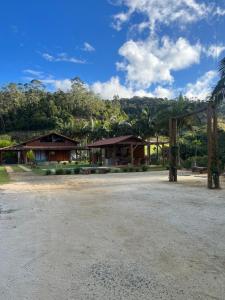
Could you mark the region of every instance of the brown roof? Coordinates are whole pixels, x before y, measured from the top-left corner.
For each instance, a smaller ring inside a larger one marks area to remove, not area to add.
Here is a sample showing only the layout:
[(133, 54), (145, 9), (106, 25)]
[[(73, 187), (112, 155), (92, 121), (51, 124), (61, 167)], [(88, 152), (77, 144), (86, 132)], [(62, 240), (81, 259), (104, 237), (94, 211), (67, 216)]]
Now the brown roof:
[(18, 145), (23, 145), (37, 140), (41, 138), (46, 137), (50, 135), (55, 135), (61, 137), (70, 141), (78, 144), (79, 142), (68, 137), (64, 135), (54, 132), (50, 132), (50, 133), (44, 135), (38, 136), (35, 137), (31, 139), (21, 143)]
[[(40, 150), (42, 149), (53, 150), (53, 148), (56, 150), (71, 150), (76, 149), (76, 145), (80, 142), (74, 140), (70, 138), (55, 132), (52, 132), (47, 134), (39, 136), (36, 137), (21, 143), (15, 145), (9, 146), (2, 148), (0, 148), (0, 151), (9, 150), (9, 151), (20, 150), (25, 150), (34, 149)], [(67, 146), (69, 145), (61, 146), (56, 145), (54, 146), (48, 145), (47, 147), (45, 146), (26, 146), (26, 144), (47, 136), (51, 135), (53, 134), (62, 137), (74, 143), (74, 146)]]
[[(88, 147), (93, 148), (94, 148), (118, 144), (128, 143), (132, 144), (132, 140), (134, 140), (138, 143), (144, 144), (142, 145), (148, 144), (147, 142), (140, 138), (136, 137), (132, 135), (127, 135), (129, 136), (122, 136), (116, 137), (100, 140), (88, 145)], [(135, 143), (134, 141), (133, 143)]]

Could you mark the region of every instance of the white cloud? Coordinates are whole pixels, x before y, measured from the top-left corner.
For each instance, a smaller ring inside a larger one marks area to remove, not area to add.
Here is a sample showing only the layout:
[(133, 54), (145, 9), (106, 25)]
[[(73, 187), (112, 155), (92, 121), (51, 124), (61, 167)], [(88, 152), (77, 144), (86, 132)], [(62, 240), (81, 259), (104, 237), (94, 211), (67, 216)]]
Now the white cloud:
[(66, 92), (70, 90), (72, 85), (72, 83), (70, 79), (60, 79), (62, 80), (56, 79), (45, 79), (41, 81), (45, 84), (51, 85), (54, 90), (60, 90)]
[(84, 45), (83, 50), (87, 52), (91, 52), (95, 51), (95, 49), (92, 45), (87, 42), (85, 42)]
[(117, 95), (122, 98), (130, 98), (134, 96), (139, 96), (141, 97), (146, 96), (150, 97), (154, 96), (150, 93), (144, 90), (134, 90), (130, 87), (127, 87), (121, 84), (119, 79), (116, 75), (116, 77), (112, 77), (109, 81), (103, 82), (98, 81), (91, 85), (90, 88), (94, 93), (98, 94), (104, 99), (113, 99), (114, 96)]
[(177, 24), (184, 25), (188, 23), (192, 23), (212, 15), (216, 15), (223, 16), (225, 13), (225, 9), (217, 6), (215, 2), (211, 2), (207, 4), (202, 1), (194, 0), (120, 0), (117, 4), (123, 5), (127, 7), (127, 11), (121, 12), (114, 16), (114, 29), (120, 30), (123, 24), (129, 20), (134, 13), (138, 13), (143, 15), (147, 18), (147, 22), (145, 20), (145, 26), (142, 27), (146, 29), (146, 24), (148, 24), (149, 29), (154, 32), (157, 25), (169, 25), (176, 22)]
[(153, 93), (143, 89), (133, 89), (132, 87), (123, 85), (120, 82), (119, 78), (117, 76), (113, 77), (110, 80), (103, 82), (98, 81), (91, 85), (90, 88), (93, 92), (100, 95), (103, 99), (107, 99), (111, 100), (116, 95), (117, 95), (121, 98), (131, 98), (135, 96), (142, 97), (153, 97), (166, 98), (171, 99), (175, 97), (173, 91), (170, 87), (169, 89), (159, 86), (157, 86)]
[(220, 7), (216, 7), (215, 12), (214, 10), (214, 15), (223, 16), (225, 15), (225, 7), (224, 9)]
[(68, 56), (68, 54), (66, 53), (61, 53), (55, 56), (51, 55), (48, 53), (43, 53), (42, 56), (44, 59), (50, 62), (69, 62), (77, 64), (85, 64), (86, 62), (85, 60), (77, 59), (78, 58)]
[(213, 70), (207, 72), (202, 76), (194, 83), (189, 83), (186, 88), (185, 95), (186, 96), (190, 99), (196, 100), (198, 99), (202, 100), (206, 100), (207, 96), (209, 96), (212, 90), (215, 85), (218, 75), (217, 71)]
[(160, 42), (156, 39), (148, 39), (144, 41), (135, 41), (131, 40), (125, 43), (119, 50), (119, 54), (124, 58), (123, 62), (117, 63), (117, 67), (118, 69), (126, 72), (126, 82), (136, 88), (148, 88), (153, 83), (172, 83), (173, 81), (172, 71), (176, 71), (184, 69), (194, 64), (199, 63), (202, 49), (200, 44), (191, 45), (186, 39), (180, 38), (174, 42), (167, 37), (163, 37)]
[(45, 74), (41, 71), (39, 71), (30, 69), (27, 69), (23, 70), (23, 73), (28, 74), (26, 75), (37, 77), (35, 78), (40, 78)]
[(205, 52), (207, 56), (211, 57), (216, 59), (220, 57), (220, 56), (225, 50), (225, 45), (221, 44), (219, 45), (212, 45), (208, 48), (205, 48), (204, 52)]
[(154, 94), (154, 96), (158, 98), (164, 98), (171, 99), (175, 98), (175, 94), (173, 90), (170, 88), (165, 88), (161, 86), (159, 86), (155, 89)]

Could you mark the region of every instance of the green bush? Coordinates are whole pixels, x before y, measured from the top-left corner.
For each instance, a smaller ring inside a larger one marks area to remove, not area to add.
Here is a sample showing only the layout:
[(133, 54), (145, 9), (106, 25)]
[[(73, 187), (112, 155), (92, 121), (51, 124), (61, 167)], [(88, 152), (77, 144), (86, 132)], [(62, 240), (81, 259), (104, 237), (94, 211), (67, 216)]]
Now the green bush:
[(33, 151), (31, 150), (29, 150), (26, 155), (27, 158), (29, 162), (34, 162), (35, 160), (35, 155)]
[(135, 170), (136, 169), (132, 166), (131, 165), (128, 169), (129, 172), (134, 172)]
[(80, 168), (74, 168), (73, 172), (75, 173), (73, 174), (80, 174)]
[(129, 170), (129, 168), (127, 167), (123, 167), (122, 170), (124, 172), (128, 172)]
[[(197, 157), (196, 158), (196, 163), (198, 167), (207, 167), (208, 163), (208, 156), (199, 156)], [(195, 161), (195, 157), (191, 157), (182, 162), (182, 167), (187, 169), (191, 169), (193, 166)]]
[(53, 172), (49, 169), (45, 171), (45, 175), (51, 175), (52, 173)]
[(143, 171), (144, 172), (148, 171), (148, 166), (144, 165), (141, 167), (142, 172)]
[(57, 168), (55, 174), (58, 175), (63, 175), (64, 174), (64, 170), (61, 168), (58, 169)]
[(72, 170), (70, 169), (66, 169), (65, 172), (66, 175), (68, 175), (72, 174)]

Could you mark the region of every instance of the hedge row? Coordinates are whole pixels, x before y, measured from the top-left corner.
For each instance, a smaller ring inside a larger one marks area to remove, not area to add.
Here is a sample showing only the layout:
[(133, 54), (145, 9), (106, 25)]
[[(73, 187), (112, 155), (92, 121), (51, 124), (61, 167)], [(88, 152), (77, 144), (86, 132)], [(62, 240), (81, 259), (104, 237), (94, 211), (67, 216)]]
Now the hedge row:
[[(109, 172), (113, 173), (130, 172), (144, 172), (149, 170), (149, 167), (144, 165), (145, 166), (136, 167), (130, 166), (119, 168), (111, 168), (108, 172), (104, 172), (102, 173), (107, 173)], [(45, 171), (45, 175), (66, 175), (77, 174), (81, 174), (81, 168), (67, 169), (59, 168), (54, 171), (50, 169), (49, 169)], [(98, 174), (103, 172), (101, 171), (103, 170), (97, 169), (91, 169), (89, 173), (92, 174)], [(82, 174), (85, 174), (83, 171)]]

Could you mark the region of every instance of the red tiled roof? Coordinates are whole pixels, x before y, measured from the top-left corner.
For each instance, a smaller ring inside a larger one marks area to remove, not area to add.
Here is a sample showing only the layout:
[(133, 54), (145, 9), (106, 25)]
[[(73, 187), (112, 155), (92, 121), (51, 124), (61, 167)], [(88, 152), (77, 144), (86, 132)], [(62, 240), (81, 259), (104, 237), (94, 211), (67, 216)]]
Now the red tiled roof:
[(88, 147), (92, 148), (110, 145), (119, 144), (123, 144), (123, 142), (129, 142), (130, 139), (134, 139), (139, 143), (147, 144), (146, 143), (146, 142), (140, 138), (136, 137), (132, 135), (127, 135), (129, 136), (122, 136), (116, 137), (100, 140), (88, 145)]

